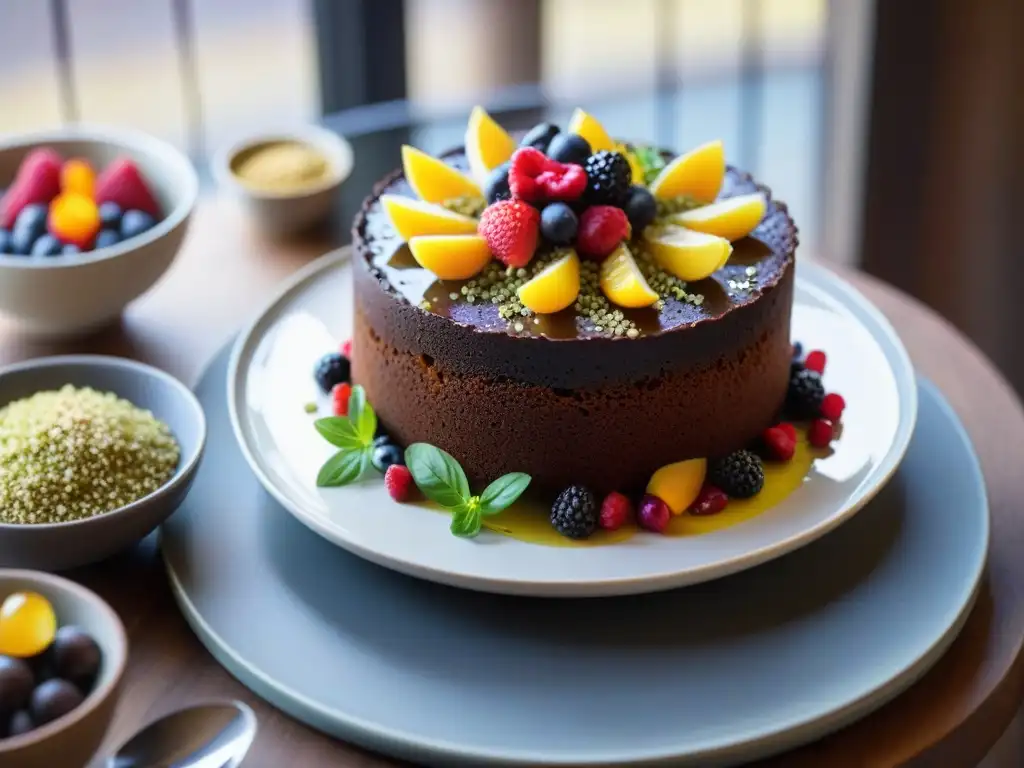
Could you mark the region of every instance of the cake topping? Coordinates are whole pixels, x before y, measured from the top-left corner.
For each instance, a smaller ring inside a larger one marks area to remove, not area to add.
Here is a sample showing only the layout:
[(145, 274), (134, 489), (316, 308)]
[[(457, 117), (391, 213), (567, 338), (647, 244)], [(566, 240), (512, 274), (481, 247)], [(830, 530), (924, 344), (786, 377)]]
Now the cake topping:
[(566, 254), (552, 263), (518, 289), (518, 297), (525, 307), (538, 314), (548, 314), (558, 312), (572, 305), (576, 300), (580, 291), (580, 264), (577, 254), (570, 249)]
[(600, 286), (605, 295), (617, 305), (628, 308), (638, 308), (650, 306), (660, 299), (658, 294), (651, 289), (624, 242), (600, 266)]
[(732, 242), (749, 235), (757, 226), (764, 216), (766, 209), (766, 201), (764, 195), (759, 192), (725, 199), (712, 204), (692, 209), (668, 216), (668, 220), (691, 230), (718, 236)]
[(508, 200), (498, 202), (488, 207), (481, 216), (478, 231), (484, 239), (495, 257), (508, 267), (523, 267), (530, 262), (537, 247), (539, 231), (540, 216), (536, 208), (520, 200)]
[(666, 223), (647, 227), (643, 236), (651, 254), (660, 266), (673, 275), (684, 281), (695, 281), (705, 279), (724, 266), (732, 252), (732, 247), (727, 239), (690, 230), (676, 224)]
[(552, 138), (547, 155), (552, 159), (564, 163), (571, 163), (579, 165), (583, 165), (591, 154), (591, 146), (583, 137), (573, 133), (561, 133)]
[(556, 246), (572, 244), (576, 238), (579, 224), (578, 216), (569, 205), (563, 202), (556, 202), (545, 206), (541, 213), (541, 236), (548, 242)]
[(539, 203), (551, 201), (570, 201), (578, 199), (588, 187), (588, 175), (581, 166), (574, 164), (566, 164), (550, 159), (540, 151), (531, 147), (517, 149), (512, 158), (509, 173), (509, 185), (512, 195), (518, 199), (533, 203)]
[(580, 219), (576, 243), (577, 249), (581, 255), (599, 261), (610, 255), (622, 242), (628, 240), (632, 231), (627, 216), (622, 209), (609, 205), (593, 205), (585, 210)]
[(511, 161), (506, 161), (491, 171), (487, 177), (484, 184), (484, 196), (486, 204), (491, 204), (500, 200), (510, 199), (512, 195), (510, 187), (509, 176), (511, 168)]
[(548, 154), (549, 147), (554, 137), (560, 133), (560, 129), (555, 125), (551, 123), (542, 123), (535, 126), (524, 135), (520, 143), (520, 147), (531, 147), (538, 150), (543, 153)]
[(634, 185), (630, 190), (625, 203), (624, 209), (633, 231), (640, 233), (649, 225), (653, 223), (658, 213), (657, 202), (649, 190), (642, 186)]
[(482, 107), (478, 106), (472, 110), (469, 118), (465, 140), (466, 153), (472, 175), (480, 183), (484, 183), (495, 168), (508, 161), (516, 147), (515, 141), (509, 135)]
[(603, 150), (594, 153), (585, 161), (586, 181), (585, 200), (592, 205), (624, 206), (629, 196), (632, 180), (632, 171), (626, 157), (618, 152)]
[(486, 240), (478, 235), (423, 235), (409, 239), (410, 251), (418, 264), (443, 280), (466, 280), (478, 274), (492, 260), (492, 252)]
[(615, 143), (598, 120), (581, 109), (577, 108), (571, 117), (568, 127), (568, 133), (577, 135), (583, 138), (588, 144), (591, 152), (599, 152), (603, 150), (611, 150), (615, 149)]
[(658, 198), (691, 197), (700, 202), (705, 204), (714, 202), (721, 188), (725, 172), (724, 148), (721, 141), (716, 140), (703, 145), (687, 153), (676, 158), (663, 168), (650, 185), (651, 192)]
[(408, 145), (403, 145), (402, 150), (402, 160), (406, 179), (416, 194), (424, 201), (431, 203), (441, 203), (449, 199), (464, 196), (483, 196), (480, 187), (470, 178), (444, 162)]
[(381, 196), (381, 203), (398, 235), (406, 242), (417, 236), (427, 235), (462, 234), (476, 234), (478, 223), (475, 219), (449, 210), (441, 206), (410, 198), (386, 194)]

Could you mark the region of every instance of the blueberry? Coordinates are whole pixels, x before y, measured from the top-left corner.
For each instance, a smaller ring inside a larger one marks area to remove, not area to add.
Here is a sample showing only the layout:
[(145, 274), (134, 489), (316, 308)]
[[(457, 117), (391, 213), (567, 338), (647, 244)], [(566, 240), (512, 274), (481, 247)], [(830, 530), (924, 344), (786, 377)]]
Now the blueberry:
[(84, 692), (89, 692), (100, 670), (102, 659), (102, 653), (96, 641), (86, 632), (78, 627), (67, 625), (57, 630), (50, 649), (56, 673), (60, 678), (71, 682)]
[(532, 147), (546, 153), (553, 138), (560, 133), (558, 126), (549, 123), (542, 123), (535, 126), (528, 131), (520, 142), (520, 147)]
[(21, 255), (27, 255), (31, 252), (33, 245), (46, 231), (46, 227), (48, 211), (47, 206), (40, 204), (33, 204), (24, 207), (18, 215), (13, 228), (11, 238), (12, 252)]
[(10, 231), (6, 229), (0, 228), (0, 254), (10, 254), (13, 250), (12, 239), (12, 235)]
[(794, 341), (792, 344), (792, 359), (796, 361), (802, 359), (803, 353), (803, 348), (802, 344), (798, 341)]
[(372, 445), (376, 447), (387, 444), (392, 444), (391, 437), (385, 433), (381, 431), (373, 440)]
[(119, 228), (123, 213), (119, 205), (112, 201), (108, 201), (101, 204), (98, 209), (102, 228)]
[(508, 178), (511, 162), (505, 162), (490, 172), (485, 183), (484, 191), (486, 200), (489, 205), (499, 200), (510, 199), (511, 195)]
[(67, 244), (62, 247), (61, 254), (64, 255), (76, 255), (81, 253), (82, 251), (80, 247), (74, 244)]
[(654, 221), (657, 213), (657, 204), (649, 190), (642, 186), (634, 185), (630, 190), (624, 209), (626, 213), (633, 231), (638, 233)]
[(546, 206), (541, 213), (541, 233), (546, 240), (557, 245), (565, 245), (571, 243), (576, 237), (578, 226), (578, 218), (568, 204), (560, 202), (556, 202)]
[(41, 725), (51, 722), (69, 713), (78, 707), (84, 700), (83, 694), (73, 685), (65, 680), (53, 679), (43, 683), (36, 688), (31, 697), (30, 713), (34, 723)]
[(582, 166), (591, 153), (591, 147), (585, 139), (576, 134), (560, 133), (552, 139), (548, 149), (548, 156), (552, 159), (564, 163), (573, 163)]
[(55, 237), (49, 234), (44, 234), (38, 238), (32, 246), (31, 251), (31, 256), (53, 256), (60, 255), (64, 245)]
[(317, 362), (314, 368), (314, 378), (320, 388), (325, 394), (330, 393), (337, 384), (349, 381), (351, 373), (349, 360), (340, 353), (334, 352), (325, 355)]
[(22, 735), (31, 732), (35, 727), (31, 717), (27, 711), (21, 710), (11, 716), (7, 729), (7, 733), (9, 737), (13, 737)]
[(371, 457), (371, 463), (379, 472), (385, 472), (389, 466), (396, 465), (404, 465), (404, 460), (402, 452), (396, 445), (389, 443), (385, 443), (374, 447)]
[(155, 218), (149, 214), (138, 210), (128, 210), (123, 215), (121, 220), (120, 231), (121, 238), (125, 240), (140, 235), (155, 226), (156, 222)]
[(115, 245), (121, 241), (121, 235), (116, 229), (102, 229), (98, 234), (95, 240), (94, 247), (97, 250)]
[(27, 706), (32, 692), (35, 686), (35, 678), (29, 665), (23, 660), (5, 656), (0, 656), (0, 717), (14, 712)]

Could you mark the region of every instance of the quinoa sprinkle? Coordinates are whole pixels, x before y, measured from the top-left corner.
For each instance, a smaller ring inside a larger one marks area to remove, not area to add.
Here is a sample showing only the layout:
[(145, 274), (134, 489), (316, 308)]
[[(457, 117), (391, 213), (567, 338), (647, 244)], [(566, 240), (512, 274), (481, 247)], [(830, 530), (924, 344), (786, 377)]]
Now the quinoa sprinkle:
[(0, 522), (8, 524), (36, 524), (66, 522), (95, 516), (127, 505), (157, 490), (175, 473), (181, 451), (169, 428), (150, 413), (115, 395), (67, 385), (58, 391), (43, 391), (0, 408)]

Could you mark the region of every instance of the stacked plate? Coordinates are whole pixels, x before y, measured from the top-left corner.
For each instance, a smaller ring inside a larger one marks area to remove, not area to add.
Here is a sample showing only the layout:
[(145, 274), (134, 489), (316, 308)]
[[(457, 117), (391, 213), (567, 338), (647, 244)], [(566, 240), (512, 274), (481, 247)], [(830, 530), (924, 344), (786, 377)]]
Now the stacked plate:
[(183, 610), (202, 640), (233, 674), (270, 702), (322, 731), (385, 753), (432, 765), (729, 765), (775, 753), (824, 735), (886, 703), (928, 669), (955, 637), (973, 602), (987, 551), (988, 513), (979, 467), (959, 421), (933, 387), (916, 379), (906, 353), (888, 322), (856, 291), (822, 268), (802, 263), (797, 282), (793, 337), (829, 352), (828, 386), (847, 397), (842, 438), (796, 492), (770, 511), (741, 524), (693, 537), (638, 536), (610, 547), (548, 548), (487, 532), (471, 542), (450, 536), (443, 519), (418, 507), (394, 504), (379, 482), (318, 490), (314, 479), (326, 449), (301, 406), (316, 396), (309, 371), (320, 356), (350, 334), (350, 314), (337, 309), (352, 290), (346, 252), (323, 258), (299, 274), (207, 372), (197, 389), (208, 415), (210, 451), (188, 501), (164, 529), (164, 555)]

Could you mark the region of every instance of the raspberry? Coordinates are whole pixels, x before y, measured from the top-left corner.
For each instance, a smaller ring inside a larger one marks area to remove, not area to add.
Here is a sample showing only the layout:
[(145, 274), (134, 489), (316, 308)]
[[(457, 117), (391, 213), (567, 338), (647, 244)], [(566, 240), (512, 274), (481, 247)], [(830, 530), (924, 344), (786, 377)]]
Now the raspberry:
[(647, 493), (643, 498), (637, 513), (637, 522), (643, 528), (654, 532), (663, 533), (667, 528), (671, 518), (671, 512), (667, 504), (661, 498)]
[(539, 234), (540, 215), (536, 208), (520, 200), (501, 200), (487, 207), (481, 215), (477, 231), (485, 240), (493, 255), (505, 265), (518, 268), (523, 267), (532, 259), (537, 246)]
[(828, 393), (823, 399), (820, 408), (820, 415), (826, 419), (834, 423), (840, 420), (846, 404), (844, 398), (840, 395), (836, 393)]
[(829, 446), (834, 436), (834, 425), (829, 419), (819, 418), (813, 421), (810, 426), (808, 432), (808, 438), (811, 445), (818, 448), (825, 448)]
[(815, 350), (808, 353), (804, 361), (804, 368), (808, 370), (813, 370), (820, 374), (824, 373), (826, 362), (826, 356), (824, 352), (820, 350)]
[(765, 430), (761, 436), (761, 440), (765, 448), (769, 458), (779, 461), (789, 461), (793, 456), (795, 452), (795, 439), (790, 437), (785, 430), (778, 427), (772, 427)]
[(781, 422), (773, 426), (782, 430), (789, 438), (791, 440), (795, 442), (797, 437), (795, 427), (792, 423), (786, 422)]
[(340, 348), (341, 354), (348, 359), (351, 360), (352, 348), (352, 340), (350, 339), (343, 342)]
[(577, 250), (580, 255), (600, 260), (612, 253), (622, 241), (630, 239), (631, 230), (626, 213), (618, 207), (601, 205), (587, 208), (580, 218), (576, 242)]
[(713, 485), (704, 485), (688, 511), (691, 515), (703, 516), (715, 514), (725, 509), (728, 504), (729, 499), (725, 492)]
[(351, 385), (345, 381), (334, 386), (331, 392), (332, 404), (332, 412), (337, 416), (347, 416), (348, 412), (348, 404), (352, 389)]
[(405, 466), (397, 464), (392, 464), (387, 469), (384, 478), (385, 486), (391, 498), (400, 503), (408, 500), (412, 497), (415, 486), (412, 475), (409, 469)]
[(524, 147), (517, 150), (512, 156), (508, 179), (511, 192), (515, 198), (535, 203), (551, 201), (568, 201), (575, 200), (582, 196), (587, 187), (587, 174), (581, 166), (573, 164), (564, 164), (551, 159), (538, 149), (531, 147)]
[(617, 492), (612, 492), (603, 500), (600, 511), (599, 522), (600, 527), (609, 530), (616, 530), (626, 523), (632, 516), (632, 504), (624, 494)]

